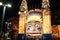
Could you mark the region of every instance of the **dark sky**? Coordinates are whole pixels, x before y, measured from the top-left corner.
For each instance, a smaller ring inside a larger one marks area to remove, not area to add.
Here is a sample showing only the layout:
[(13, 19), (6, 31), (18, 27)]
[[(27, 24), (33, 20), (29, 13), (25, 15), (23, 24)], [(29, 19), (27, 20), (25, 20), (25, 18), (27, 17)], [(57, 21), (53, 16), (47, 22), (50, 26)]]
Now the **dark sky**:
[[(52, 24), (57, 24), (55, 25), (60, 24), (60, 1), (58, 0), (50, 0), (50, 4), (51, 14), (51, 18)], [(12, 7), (10, 8), (7, 7), (6, 9), (5, 18), (4, 20), (6, 21), (8, 19), (12, 17), (18, 17), (19, 16), (18, 13), (20, 5), (22, 0), (6, 0), (7, 3), (11, 3), (12, 5)], [(27, 0), (28, 7), (29, 11), (30, 9), (39, 8), (40, 10), (41, 6), (42, 1), (40, 0)], [(3, 6), (0, 6), (0, 22), (2, 18)], [(4, 0), (0, 0), (0, 1), (4, 3), (6, 1)]]

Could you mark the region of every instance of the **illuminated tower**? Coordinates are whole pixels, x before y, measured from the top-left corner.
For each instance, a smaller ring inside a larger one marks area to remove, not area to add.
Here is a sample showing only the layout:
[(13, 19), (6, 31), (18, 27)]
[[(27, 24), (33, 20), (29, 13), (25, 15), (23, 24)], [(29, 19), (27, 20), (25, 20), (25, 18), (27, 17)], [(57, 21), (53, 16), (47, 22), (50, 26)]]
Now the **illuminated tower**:
[(42, 1), (42, 6), (43, 10), (42, 8), (43, 12), (42, 11), (43, 14), (43, 33), (47, 33), (50, 34), (51, 32), (51, 18), (49, 6), (49, 1), (47, 0), (42, 0), (43, 2)]
[(27, 4), (26, 0), (22, 0), (21, 7), (20, 5), (19, 17), (19, 34), (25, 34), (25, 30), (24, 32), (25, 29), (26, 17), (28, 9), (27, 8)]
[(49, 7), (50, 7), (49, 2), (49, 0), (42, 0), (42, 7), (43, 19), (43, 36), (47, 37), (48, 39), (49, 35), (51, 37), (52, 30), (51, 29), (51, 17), (50, 12), (51, 14)]

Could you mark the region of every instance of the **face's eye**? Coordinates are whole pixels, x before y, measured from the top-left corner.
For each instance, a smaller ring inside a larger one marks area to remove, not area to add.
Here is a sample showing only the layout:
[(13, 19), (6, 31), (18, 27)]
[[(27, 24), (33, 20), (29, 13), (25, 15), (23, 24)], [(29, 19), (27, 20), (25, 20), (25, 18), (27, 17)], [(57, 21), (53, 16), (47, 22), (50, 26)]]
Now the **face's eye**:
[(25, 30), (30, 30), (31, 26), (32, 25), (27, 25), (27, 29)]
[(40, 27), (39, 24), (34, 25), (37, 27)]
[(31, 25), (27, 26), (30, 27), (31, 27)]
[(27, 29), (28, 30), (30, 30), (29, 26)]
[(40, 27), (38, 27), (37, 30), (40, 30)]

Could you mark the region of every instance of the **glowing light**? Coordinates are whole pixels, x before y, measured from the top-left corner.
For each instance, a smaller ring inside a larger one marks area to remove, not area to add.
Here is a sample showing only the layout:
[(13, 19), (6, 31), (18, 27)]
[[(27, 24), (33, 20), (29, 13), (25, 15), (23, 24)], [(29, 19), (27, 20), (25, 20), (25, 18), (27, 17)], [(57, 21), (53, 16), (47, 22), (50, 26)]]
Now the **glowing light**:
[(3, 5), (2, 1), (1, 3), (0, 1), (0, 5)]
[(11, 7), (11, 4), (7, 4), (8, 7)]
[(20, 11), (17, 13), (20, 14)]
[(26, 11), (23, 12), (26, 13)]

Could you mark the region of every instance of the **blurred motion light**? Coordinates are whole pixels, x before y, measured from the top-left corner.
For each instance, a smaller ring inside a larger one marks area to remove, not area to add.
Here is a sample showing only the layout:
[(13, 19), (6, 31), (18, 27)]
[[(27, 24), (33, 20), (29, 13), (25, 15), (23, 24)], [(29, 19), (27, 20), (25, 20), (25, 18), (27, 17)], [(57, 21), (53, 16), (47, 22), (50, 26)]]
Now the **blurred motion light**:
[(1, 3), (0, 1), (0, 5), (3, 5), (2, 1)]
[(11, 7), (11, 4), (7, 4), (8, 7)]
[[(6, 10), (6, 7), (11, 7), (11, 5), (9, 4), (4, 4), (1, 2), (0, 1), (0, 5), (3, 6), (3, 10), (2, 19), (1, 26), (0, 31), (1, 29), (0, 33), (1, 33), (2, 33), (2, 28), (4, 23), (4, 19)], [(8, 24), (7, 21), (6, 24)], [(1, 37), (2, 35), (1, 34), (0, 35)], [(9, 24), (11, 24), (10, 22)]]

